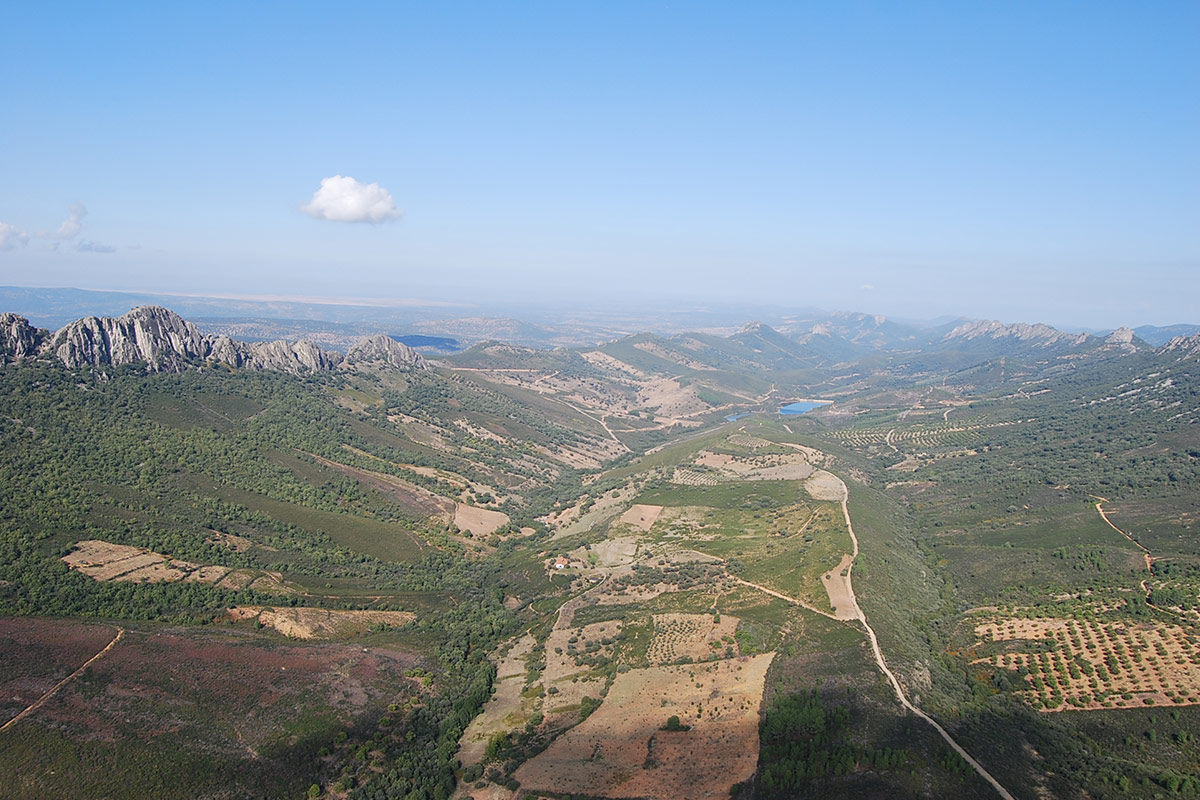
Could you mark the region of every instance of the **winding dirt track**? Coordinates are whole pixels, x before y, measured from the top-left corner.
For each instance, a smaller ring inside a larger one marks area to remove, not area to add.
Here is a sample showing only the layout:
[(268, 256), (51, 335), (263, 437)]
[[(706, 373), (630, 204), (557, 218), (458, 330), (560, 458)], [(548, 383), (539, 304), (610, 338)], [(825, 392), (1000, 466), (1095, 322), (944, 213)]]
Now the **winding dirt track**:
[[(932, 726), (947, 743), (956, 752), (986, 781), (1006, 800), (1016, 799), (936, 721), (908, 700), (897, 678), (889, 668), (883, 655), (875, 632), (866, 619), (865, 615), (857, 603), (851, 583), (853, 563), (846, 581), (857, 612), (857, 618), (862, 624), (870, 640), (874, 657), (878, 667), (890, 682), (898, 700), (902, 706)], [(848, 489), (846, 487), (841, 504), (843, 512), (853, 545), (853, 556), (857, 559), (859, 547), (848, 510)]]
[(126, 631), (118, 626), (117, 633), (110, 643), (97, 653), (80, 667), (57, 684), (36, 701), (0, 727), (0, 732), (15, 724), (39, 708), (61, 689), (84, 672), (88, 667), (108, 653), (121, 639)]
[[(883, 655), (875, 632), (868, 622), (857, 600), (852, 583), (852, 571), (860, 551), (848, 508), (848, 488), (843, 480), (837, 478), (841, 484), (841, 506), (852, 544), (852, 560), (848, 568), (845, 584), (853, 607), (853, 614), (847, 618), (861, 623), (870, 641), (874, 658), (879, 669), (889, 681), (900, 705), (933, 727), (952, 749), (956, 752), (976, 771), (979, 776), (989, 783), (1004, 800), (1016, 800), (1013, 796), (936, 721), (908, 700), (896, 676), (889, 668)], [(734, 577), (737, 582), (833, 619), (839, 618), (796, 599), (759, 585)]]

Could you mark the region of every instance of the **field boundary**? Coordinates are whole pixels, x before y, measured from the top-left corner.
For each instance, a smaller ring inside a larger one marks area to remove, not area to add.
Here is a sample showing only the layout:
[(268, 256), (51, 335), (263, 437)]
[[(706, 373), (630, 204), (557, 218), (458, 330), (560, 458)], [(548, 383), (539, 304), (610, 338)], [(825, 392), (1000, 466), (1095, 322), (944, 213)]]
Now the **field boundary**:
[(34, 712), (65, 686), (84, 672), (87, 668), (107, 654), (123, 637), (126, 631), (118, 626), (116, 636), (102, 649), (77, 669), (49, 690), (37, 700), (0, 727), (0, 732), (4, 731)]

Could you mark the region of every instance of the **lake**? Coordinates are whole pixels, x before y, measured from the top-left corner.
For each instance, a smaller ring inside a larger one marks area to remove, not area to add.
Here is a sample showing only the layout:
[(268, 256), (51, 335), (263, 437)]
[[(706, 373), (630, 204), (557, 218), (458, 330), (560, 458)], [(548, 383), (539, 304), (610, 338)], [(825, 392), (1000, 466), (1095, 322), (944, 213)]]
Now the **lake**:
[(778, 410), (781, 415), (799, 415), (820, 407), (832, 404), (832, 401), (805, 401), (794, 402), (783, 406)]

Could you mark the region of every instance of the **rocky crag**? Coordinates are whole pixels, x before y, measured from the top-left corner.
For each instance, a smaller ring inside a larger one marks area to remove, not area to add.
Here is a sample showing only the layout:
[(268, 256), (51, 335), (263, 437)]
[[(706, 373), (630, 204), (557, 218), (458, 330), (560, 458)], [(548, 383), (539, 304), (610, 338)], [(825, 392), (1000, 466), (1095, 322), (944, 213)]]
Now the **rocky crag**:
[(400, 371), (429, 369), (429, 365), (416, 351), (383, 335), (371, 336), (358, 343), (346, 354), (324, 350), (307, 340), (245, 343), (226, 336), (205, 336), (197, 327), (166, 308), (145, 305), (118, 317), (88, 317), (71, 323), (53, 333), (31, 326), (27, 319), (11, 313), (0, 314), (0, 364), (33, 361), (57, 362), (69, 368), (103, 367), (142, 364), (151, 372), (175, 372), (219, 363), (233, 368), (282, 372), (292, 374), (329, 372), (339, 369), (370, 369)]

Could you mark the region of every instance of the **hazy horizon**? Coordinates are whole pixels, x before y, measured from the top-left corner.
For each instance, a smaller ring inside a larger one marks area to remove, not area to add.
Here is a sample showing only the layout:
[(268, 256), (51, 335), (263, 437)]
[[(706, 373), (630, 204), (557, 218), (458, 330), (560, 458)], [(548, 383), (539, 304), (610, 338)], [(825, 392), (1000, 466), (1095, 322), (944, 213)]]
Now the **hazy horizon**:
[(1200, 285), (1200, 161), (1197, 157), (1200, 7), (1188, 2), (1087, 8), (1033, 4), (1000, 7), (863, 5), (650, 8), (639, 5), (487, 7), (358, 5), (351, 8), (238, 6), (75, 8), (65, 16), (42, 4), (19, 3), (5, 16), (9, 35), (0, 63), (14, 90), (0, 111), (0, 282), (147, 292), (409, 298), (473, 304), (623, 304), (769, 303), (922, 319), (956, 316), (1093, 328), (1193, 322)]

